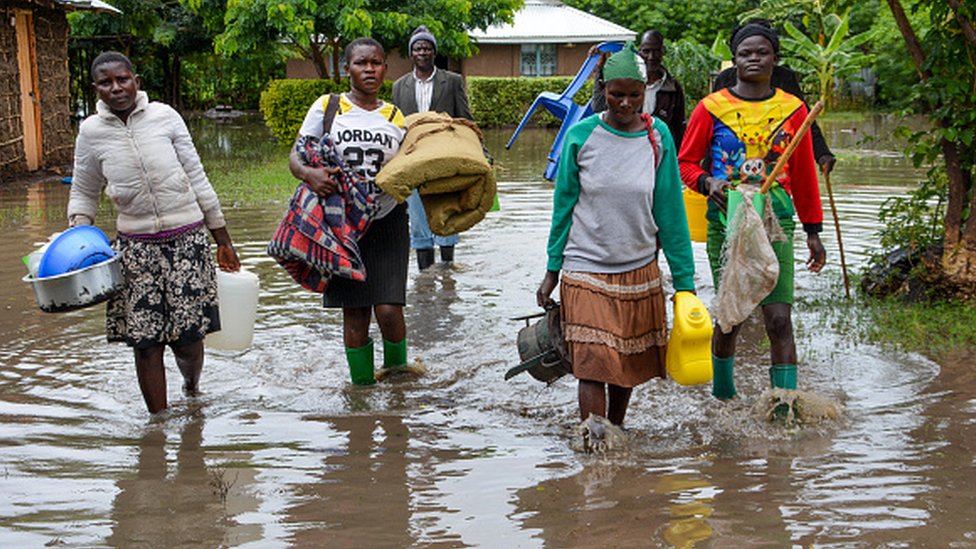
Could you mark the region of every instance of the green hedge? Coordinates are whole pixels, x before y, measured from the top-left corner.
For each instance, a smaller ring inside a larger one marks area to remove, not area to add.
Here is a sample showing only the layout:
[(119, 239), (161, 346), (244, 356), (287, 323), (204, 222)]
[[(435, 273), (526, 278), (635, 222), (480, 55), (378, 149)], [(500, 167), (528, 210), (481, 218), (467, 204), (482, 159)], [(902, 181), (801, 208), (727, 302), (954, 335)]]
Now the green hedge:
[[(571, 81), (573, 77), (518, 78), (468, 77), (467, 82), (470, 105), (475, 120), (481, 127), (493, 127), (517, 125), (540, 92), (546, 91), (558, 93), (565, 89)], [(556, 124), (558, 120), (541, 107), (532, 119), (537, 123), (546, 126)], [(592, 80), (588, 80), (575, 98), (575, 102), (582, 105), (589, 101), (592, 91)]]
[[(517, 125), (538, 94), (544, 91), (561, 92), (571, 82), (571, 77), (524, 78), (468, 77), (467, 82), (470, 105), (474, 119), (480, 126), (485, 128)], [(348, 80), (337, 83), (331, 80), (272, 80), (261, 94), (260, 109), (267, 124), (275, 136), (282, 140), (291, 141), (295, 137), (309, 107), (322, 94), (349, 90)], [(541, 107), (532, 119), (534, 123), (545, 126), (554, 125), (559, 121)], [(592, 80), (586, 83), (574, 99), (579, 104), (585, 104), (592, 92)], [(392, 91), (392, 82), (386, 81), (380, 91), (380, 98), (390, 98)]]
[[(350, 90), (348, 80), (344, 79), (337, 83), (332, 80), (314, 80), (282, 79), (270, 81), (265, 89), (261, 94), (259, 107), (267, 125), (278, 139), (290, 142), (294, 140), (309, 108), (316, 99), (325, 94)], [(380, 90), (380, 97), (387, 99), (392, 96), (392, 82), (386, 80)]]

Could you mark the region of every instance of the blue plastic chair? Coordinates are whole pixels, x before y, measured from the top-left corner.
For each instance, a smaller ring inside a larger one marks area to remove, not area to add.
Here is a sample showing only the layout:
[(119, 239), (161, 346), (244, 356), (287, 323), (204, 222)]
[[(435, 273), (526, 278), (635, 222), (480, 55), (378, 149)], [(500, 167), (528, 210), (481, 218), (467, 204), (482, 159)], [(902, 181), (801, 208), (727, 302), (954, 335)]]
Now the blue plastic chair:
[(601, 53), (612, 53), (622, 50), (623, 42), (602, 42), (597, 47), (598, 52), (587, 58), (570, 84), (561, 93), (543, 92), (537, 96), (519, 124), (506, 146), (509, 150), (538, 107), (544, 107), (557, 118), (561, 120), (561, 124), (551, 149), (547, 157), (548, 163), (544, 173), (545, 179), (552, 181), (555, 177), (564, 138), (570, 127), (583, 118), (592, 114), (592, 108), (588, 100), (584, 106), (576, 104), (573, 99), (588, 79), (595, 68)]

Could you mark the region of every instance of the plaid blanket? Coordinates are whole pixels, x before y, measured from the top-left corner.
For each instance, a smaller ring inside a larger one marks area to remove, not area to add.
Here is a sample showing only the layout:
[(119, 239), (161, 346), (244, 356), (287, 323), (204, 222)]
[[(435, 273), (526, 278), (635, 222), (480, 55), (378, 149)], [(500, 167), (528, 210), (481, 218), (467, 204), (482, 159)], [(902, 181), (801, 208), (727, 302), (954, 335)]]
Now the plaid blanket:
[(282, 220), (267, 246), (267, 253), (283, 266), (290, 276), (303, 287), (313, 292), (324, 293), (331, 275), (336, 275), (358, 281), (364, 281), (367, 275), (358, 248), (358, 240), (367, 230), (377, 209), (374, 196), (369, 193), (370, 186), (364, 175), (352, 171), (340, 157), (330, 136), (326, 134), (321, 140), (310, 136), (302, 136), (296, 141), (295, 148), (301, 161), (310, 167), (337, 167), (341, 170), (333, 176), (338, 182), (338, 190), (326, 197), (319, 197), (304, 181), (298, 185)]

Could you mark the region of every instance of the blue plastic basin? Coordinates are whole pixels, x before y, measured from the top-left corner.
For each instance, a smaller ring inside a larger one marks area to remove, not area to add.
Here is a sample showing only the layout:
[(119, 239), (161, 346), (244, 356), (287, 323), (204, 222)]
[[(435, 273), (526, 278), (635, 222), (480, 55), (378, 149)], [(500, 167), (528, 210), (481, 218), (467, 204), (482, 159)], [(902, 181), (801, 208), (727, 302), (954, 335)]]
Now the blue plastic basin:
[(60, 235), (50, 244), (39, 262), (37, 276), (41, 278), (55, 276), (78, 270), (101, 263), (115, 256), (115, 252), (112, 248), (106, 235), (99, 228), (92, 226), (77, 226), (67, 230)]

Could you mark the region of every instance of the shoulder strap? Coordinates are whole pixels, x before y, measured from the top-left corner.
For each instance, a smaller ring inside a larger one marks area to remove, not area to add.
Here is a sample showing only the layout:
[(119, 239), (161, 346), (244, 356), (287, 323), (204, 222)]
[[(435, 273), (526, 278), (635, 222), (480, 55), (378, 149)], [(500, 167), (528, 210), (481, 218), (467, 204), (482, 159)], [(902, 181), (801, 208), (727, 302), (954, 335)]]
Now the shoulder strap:
[(392, 105), (392, 108), (393, 107), (389, 116), (388, 119), (389, 122), (393, 122), (393, 121), (396, 117), (396, 116), (399, 111), (398, 107), (396, 105)]
[(339, 109), (340, 95), (338, 94), (330, 94), (324, 111), (323, 124), (323, 135), (330, 133), (333, 123)]
[(654, 119), (650, 114), (645, 113), (641, 113), (641, 117), (643, 120), (647, 129), (649, 139), (654, 155), (655, 170), (660, 164), (663, 150), (655, 140), (653, 127)]

